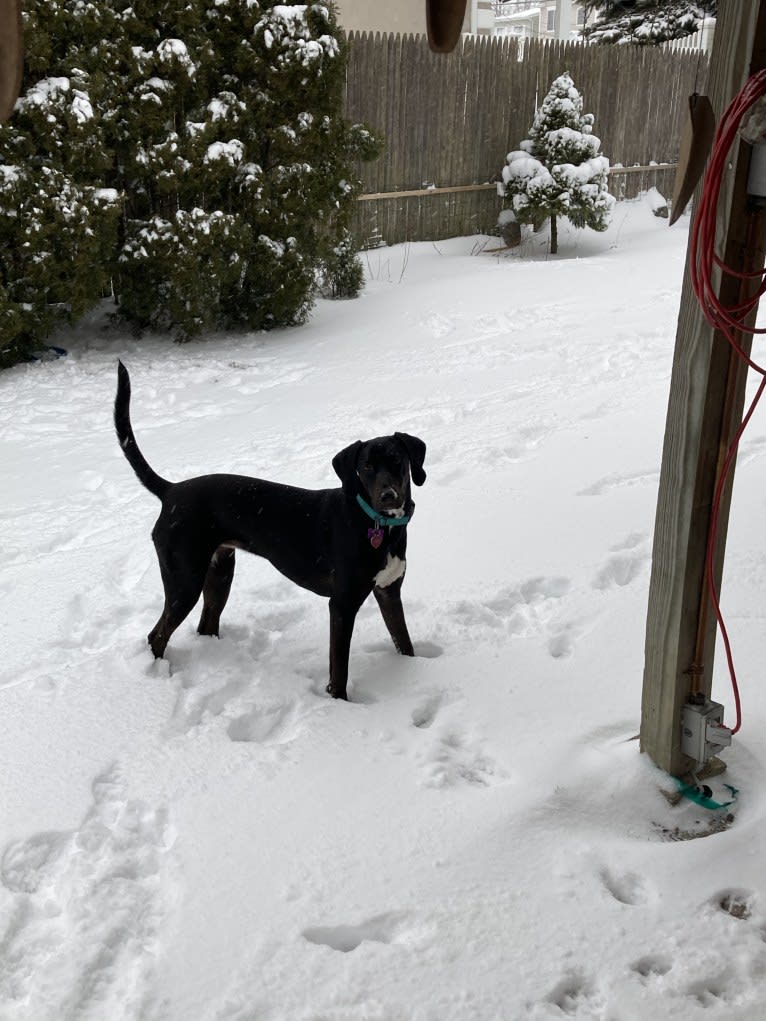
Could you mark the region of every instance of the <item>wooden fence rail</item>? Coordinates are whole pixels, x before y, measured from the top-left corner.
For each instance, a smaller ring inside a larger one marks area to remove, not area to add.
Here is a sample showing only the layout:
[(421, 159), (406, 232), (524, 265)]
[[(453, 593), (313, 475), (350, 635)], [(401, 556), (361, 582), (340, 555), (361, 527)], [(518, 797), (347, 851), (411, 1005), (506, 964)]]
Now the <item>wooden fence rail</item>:
[[(556, 76), (568, 70), (584, 99), (585, 111), (595, 114), (594, 130), (610, 160), (632, 171), (633, 165), (670, 164), (676, 162), (685, 101), (690, 92), (703, 90), (707, 68), (706, 58), (695, 51), (670, 52), (648, 47), (594, 47), (576, 43), (528, 41), (520, 60), (517, 40), (469, 37), (450, 55), (432, 53), (424, 36), (351, 33), (345, 104), (347, 118), (365, 122), (383, 134), (387, 148), (376, 162), (359, 167), (365, 195), (387, 195), (358, 203), (353, 230), (361, 243), (373, 239), (394, 243), (493, 231), (502, 202), (491, 187), (480, 189), (465, 187), (488, 184), (498, 177), (507, 153), (527, 137), (535, 112)], [(611, 190), (619, 197), (631, 197), (653, 184), (667, 195), (672, 185), (673, 170), (665, 165), (640, 174), (625, 173)]]

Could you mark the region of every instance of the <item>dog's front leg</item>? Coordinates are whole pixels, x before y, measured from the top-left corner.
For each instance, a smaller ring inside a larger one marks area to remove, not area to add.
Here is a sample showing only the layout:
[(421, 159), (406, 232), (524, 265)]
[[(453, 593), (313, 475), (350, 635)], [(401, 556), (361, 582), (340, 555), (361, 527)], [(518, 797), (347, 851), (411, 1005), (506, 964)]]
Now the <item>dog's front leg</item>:
[(349, 601), (331, 598), (329, 602), (330, 620), (330, 641), (329, 682), (327, 690), (333, 698), (347, 700), (347, 687), (350, 646), (356, 615), (360, 606)]
[(414, 656), (414, 651), (407, 627), (401, 597), (402, 577), (396, 581), (383, 587), (375, 585), (373, 592), (379, 606), (385, 624), (399, 653), (409, 656)]

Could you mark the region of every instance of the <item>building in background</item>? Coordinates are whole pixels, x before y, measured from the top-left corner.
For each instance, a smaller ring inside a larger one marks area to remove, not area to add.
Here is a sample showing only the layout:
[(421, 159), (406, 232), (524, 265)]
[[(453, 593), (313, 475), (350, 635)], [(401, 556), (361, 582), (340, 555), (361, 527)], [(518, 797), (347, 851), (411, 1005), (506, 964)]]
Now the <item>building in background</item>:
[[(426, 0), (337, 0), (340, 24), (347, 32), (360, 31), (426, 34)], [(464, 33), (493, 35), (494, 20), (493, 0), (467, 0), (464, 24)]]
[(574, 0), (498, 0), (492, 0), (493, 34), (497, 36), (511, 35), (521, 39), (535, 38), (567, 40), (577, 39), (585, 22), (585, 11)]

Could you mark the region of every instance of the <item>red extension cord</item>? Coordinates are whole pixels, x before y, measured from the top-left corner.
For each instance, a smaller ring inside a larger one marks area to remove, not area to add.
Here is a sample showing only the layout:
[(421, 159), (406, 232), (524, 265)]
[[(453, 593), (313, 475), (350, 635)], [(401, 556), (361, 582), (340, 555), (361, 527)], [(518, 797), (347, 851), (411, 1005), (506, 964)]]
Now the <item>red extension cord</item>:
[[(737, 340), (737, 333), (764, 334), (766, 329), (745, 326), (744, 319), (757, 308), (760, 299), (766, 291), (766, 271), (738, 272), (725, 265), (715, 252), (716, 216), (721, 186), (730, 153), (744, 116), (758, 100), (766, 94), (766, 69), (753, 75), (727, 108), (718, 126), (704, 179), (702, 192), (691, 235), (691, 282), (704, 316), (713, 328), (721, 332), (744, 362), (761, 377), (761, 381), (727, 451), (716, 486), (712, 508), (706, 555), (706, 570), (707, 584), (724, 646), (736, 706), (736, 723), (731, 733), (739, 731), (742, 722), (739, 690), (729, 636), (723, 617), (715, 584), (713, 562), (722, 495), (741, 438), (766, 387), (766, 369), (751, 359)], [(743, 280), (758, 280), (759, 284), (753, 295), (732, 306), (722, 306), (713, 285), (713, 274), (716, 267), (729, 276)]]

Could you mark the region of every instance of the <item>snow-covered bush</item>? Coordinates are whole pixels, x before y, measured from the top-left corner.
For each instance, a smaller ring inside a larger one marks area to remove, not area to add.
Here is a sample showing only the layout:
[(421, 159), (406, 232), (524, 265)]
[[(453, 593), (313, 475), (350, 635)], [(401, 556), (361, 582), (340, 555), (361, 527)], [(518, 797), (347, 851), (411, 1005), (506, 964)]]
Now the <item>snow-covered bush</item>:
[(116, 193), (78, 184), (58, 168), (43, 165), (33, 174), (24, 167), (0, 165), (0, 252), (0, 367), (11, 365), (27, 356), (58, 324), (74, 322), (105, 293), (109, 282), (108, 261), (112, 257), (118, 211)]
[(128, 131), (121, 186), (126, 196), (125, 242), (120, 253), (117, 286), (123, 313), (140, 324), (167, 325), (185, 337), (204, 329), (231, 326), (266, 328), (303, 322), (313, 302), (318, 272), (344, 236), (358, 183), (353, 180), (352, 164), (377, 152), (377, 139), (363, 127), (348, 124), (341, 115), (345, 74), (345, 50), (332, 5), (317, 3), (285, 5), (268, 0), (195, 0), (184, 7), (185, 24), (178, 25), (178, 5), (155, 3), (155, 18), (132, 23), (129, 34), (134, 68), (126, 78)]
[[(123, 306), (130, 309), (130, 319), (137, 328), (149, 327), (156, 330), (176, 329), (188, 337), (206, 326), (216, 326), (215, 311), (238, 282), (241, 259), (238, 251), (251, 248), (251, 239), (236, 218), (217, 210), (209, 214), (199, 207), (190, 211), (178, 210), (172, 218), (153, 217), (150, 221), (134, 220), (129, 222), (119, 256), (118, 276), (121, 282), (120, 300)], [(147, 289), (144, 280), (152, 280), (155, 284)]]
[(346, 231), (333, 250), (324, 258), (319, 286), (322, 294), (326, 298), (341, 299), (357, 297), (364, 284), (364, 269), (354, 240), (349, 231)]
[(93, 101), (93, 82), (78, 60), (79, 51), (75, 45), (64, 72), (59, 36), (69, 33), (74, 18), (66, 0), (46, 0), (46, 4), (25, 4), (26, 87), (11, 119), (0, 128), (0, 366), (10, 365), (29, 355), (59, 323), (74, 322), (109, 289), (109, 266), (116, 242), (119, 207), (117, 190), (106, 186), (106, 171), (112, 162), (102, 120)]
[(32, 0), (24, 5), (27, 56), (23, 94), (13, 118), (0, 131), (0, 237), (17, 255), (0, 270), (0, 326), (17, 354), (43, 338), (53, 322), (52, 305), (73, 318), (112, 287), (122, 315), (138, 327), (169, 328), (181, 339), (203, 330), (233, 326), (259, 329), (302, 322), (310, 310), (324, 267), (337, 263), (337, 249), (348, 244), (347, 227), (359, 182), (354, 179), (353, 164), (376, 154), (380, 141), (362, 125), (351, 125), (341, 116), (346, 53), (332, 3), (280, 4), (270, 0), (135, 0)]
[(520, 148), (509, 153), (502, 174), (503, 184), (498, 186), (519, 222), (538, 225), (550, 216), (551, 230), (551, 253), (557, 252), (557, 216), (566, 216), (576, 228), (589, 227), (597, 231), (606, 230), (615, 200), (607, 190), (608, 159), (600, 153), (600, 141), (592, 132), (594, 115), (582, 113), (583, 101), (569, 74), (565, 73), (556, 79), (536, 115), (528, 138), (520, 143)]

